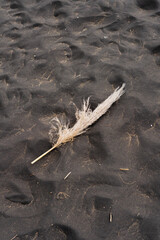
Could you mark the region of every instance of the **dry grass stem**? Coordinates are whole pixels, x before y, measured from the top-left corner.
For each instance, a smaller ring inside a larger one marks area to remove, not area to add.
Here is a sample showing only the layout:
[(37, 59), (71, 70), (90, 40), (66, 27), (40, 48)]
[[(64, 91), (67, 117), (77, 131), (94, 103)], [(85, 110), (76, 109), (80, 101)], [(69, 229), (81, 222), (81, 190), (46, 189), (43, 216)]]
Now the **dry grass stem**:
[(14, 240), (18, 235), (16, 234), (15, 236), (10, 239), (10, 240)]
[(109, 214), (109, 221), (111, 224), (113, 220), (113, 216), (111, 212)]
[(70, 171), (64, 178), (65, 181), (69, 176), (71, 173)]
[(52, 143), (54, 142), (55, 136), (55, 130), (58, 130), (57, 134), (58, 138), (56, 143), (53, 145), (54, 146), (30, 163), (33, 164), (39, 160), (54, 149), (60, 146), (60, 145), (69, 141), (72, 141), (75, 137), (84, 133), (90, 125), (91, 125), (96, 121), (103, 115), (104, 115), (114, 102), (115, 102), (124, 94), (125, 90), (125, 85), (124, 83), (121, 87), (116, 89), (107, 99), (97, 106), (97, 107), (93, 112), (90, 108), (89, 103), (89, 98), (85, 101), (83, 103), (82, 109), (77, 109), (76, 114), (76, 120), (77, 120), (74, 126), (69, 128), (69, 124), (65, 124), (60, 121), (57, 117), (53, 119), (54, 124), (53, 124), (51, 129), (49, 133)]

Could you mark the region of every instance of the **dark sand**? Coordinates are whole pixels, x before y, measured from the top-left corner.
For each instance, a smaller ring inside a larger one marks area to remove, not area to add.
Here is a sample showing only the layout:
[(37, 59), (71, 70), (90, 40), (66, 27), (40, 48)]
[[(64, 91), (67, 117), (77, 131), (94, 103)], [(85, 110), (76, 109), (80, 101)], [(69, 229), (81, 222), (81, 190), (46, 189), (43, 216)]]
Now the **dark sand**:
[[(103, 239), (112, 240), (160, 240), (160, 105), (160, 3), (156, 0), (114, 0), (83, 0), (79, 1), (67, 0), (0, 0), (0, 133), (1, 137), (0, 146), (0, 240), (99, 240)], [(80, 107), (83, 99), (91, 95), (91, 108), (93, 109), (111, 93), (119, 85), (126, 82), (126, 94), (98, 121), (91, 127), (87, 133), (64, 145), (51, 153), (34, 165), (30, 164), (32, 160), (51, 147), (48, 136), (49, 121), (54, 115), (65, 116), (73, 124), (75, 120), (73, 102)], [(71, 174), (65, 181), (64, 178), (71, 170)], [(128, 171), (123, 171), (119, 168), (128, 168)]]

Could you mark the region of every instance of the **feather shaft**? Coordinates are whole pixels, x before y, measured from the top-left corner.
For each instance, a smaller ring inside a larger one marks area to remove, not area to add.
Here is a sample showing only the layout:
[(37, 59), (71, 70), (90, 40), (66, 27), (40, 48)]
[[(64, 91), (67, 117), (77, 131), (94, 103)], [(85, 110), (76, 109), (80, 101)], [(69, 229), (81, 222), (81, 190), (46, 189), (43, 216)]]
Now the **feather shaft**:
[(35, 159), (35, 160), (30, 163), (33, 164), (42, 158), (50, 152), (57, 147), (59, 146), (54, 145), (54, 146), (41, 155)]

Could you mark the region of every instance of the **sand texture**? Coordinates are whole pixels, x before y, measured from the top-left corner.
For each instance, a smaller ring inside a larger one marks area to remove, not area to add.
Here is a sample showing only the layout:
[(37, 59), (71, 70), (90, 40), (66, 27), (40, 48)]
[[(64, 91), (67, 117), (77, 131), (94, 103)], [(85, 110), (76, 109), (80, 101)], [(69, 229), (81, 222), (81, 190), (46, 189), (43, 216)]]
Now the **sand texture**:
[[(160, 240), (160, 235), (160, 1), (156, 0), (49, 0), (0, 0), (0, 7), (0, 240), (130, 240)], [(91, 110), (95, 109), (97, 105), (106, 99), (114, 90), (126, 82), (126, 93), (84, 134), (56, 149), (32, 166), (30, 162), (51, 147), (48, 134), (50, 128), (49, 121), (56, 116), (61, 119), (68, 119), (72, 127), (76, 120), (74, 103), (80, 108), (84, 99), (90, 98)]]

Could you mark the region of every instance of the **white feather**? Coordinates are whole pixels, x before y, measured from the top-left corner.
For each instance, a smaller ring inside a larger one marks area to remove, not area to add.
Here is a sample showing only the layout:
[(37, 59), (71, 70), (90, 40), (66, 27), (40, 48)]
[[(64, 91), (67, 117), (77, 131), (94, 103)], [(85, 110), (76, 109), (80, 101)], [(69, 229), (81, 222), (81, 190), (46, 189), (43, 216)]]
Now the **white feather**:
[[(84, 100), (82, 108), (80, 111), (78, 108), (75, 115), (77, 120), (73, 127), (69, 127), (69, 124), (63, 123), (62, 123), (57, 117), (52, 119), (52, 126), (50, 131), (49, 132), (50, 139), (53, 145), (53, 147), (43, 154), (30, 163), (32, 163), (33, 164), (39, 160), (44, 156), (54, 149), (58, 147), (62, 144), (72, 140), (77, 136), (83, 134), (87, 129), (87, 128), (100, 118), (103, 114), (104, 115), (114, 102), (115, 102), (124, 94), (125, 90), (125, 84), (124, 84), (120, 87), (122, 88), (117, 88), (107, 99), (100, 104), (98, 105), (96, 109), (92, 111), (89, 106), (89, 97), (85, 102)], [(57, 139), (56, 143), (54, 143), (55, 137), (57, 134)], [(55, 132), (56, 128), (58, 131), (56, 135), (55, 136)]]

